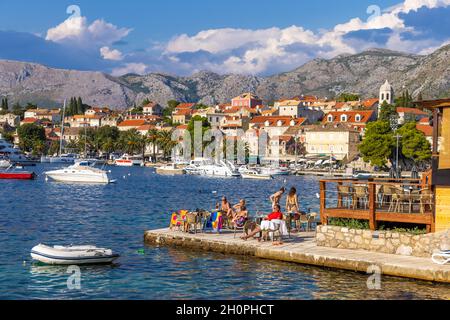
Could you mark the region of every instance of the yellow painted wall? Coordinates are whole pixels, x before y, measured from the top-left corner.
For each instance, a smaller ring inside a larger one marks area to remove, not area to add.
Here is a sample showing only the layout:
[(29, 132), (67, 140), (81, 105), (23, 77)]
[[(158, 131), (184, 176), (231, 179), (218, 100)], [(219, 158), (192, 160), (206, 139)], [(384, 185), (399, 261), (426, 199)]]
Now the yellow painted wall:
[(438, 187), (437, 185), (436, 190), (436, 232), (443, 231), (450, 229), (450, 187)]

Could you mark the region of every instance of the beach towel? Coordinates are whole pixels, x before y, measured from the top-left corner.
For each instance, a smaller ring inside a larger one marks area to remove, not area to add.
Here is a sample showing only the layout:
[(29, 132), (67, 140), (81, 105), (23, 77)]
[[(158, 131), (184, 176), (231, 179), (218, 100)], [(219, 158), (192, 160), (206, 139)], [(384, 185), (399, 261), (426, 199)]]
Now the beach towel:
[(210, 219), (207, 222), (205, 228), (207, 230), (211, 230), (214, 232), (218, 232), (219, 234), (223, 226), (223, 220), (222, 213), (218, 212), (213, 212), (211, 215)]

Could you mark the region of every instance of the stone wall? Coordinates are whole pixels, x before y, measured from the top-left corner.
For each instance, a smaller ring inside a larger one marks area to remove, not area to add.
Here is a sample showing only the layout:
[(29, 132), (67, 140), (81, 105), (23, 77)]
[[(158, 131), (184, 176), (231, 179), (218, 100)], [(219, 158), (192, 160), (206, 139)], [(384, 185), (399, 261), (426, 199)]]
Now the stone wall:
[(417, 235), (388, 231), (377, 231), (350, 229), (343, 227), (331, 226), (327, 226), (318, 226), (316, 236), (316, 242), (318, 246), (347, 249), (360, 249), (377, 252), (402, 255), (422, 257), (430, 257), (435, 252), (441, 250), (450, 250), (450, 229), (444, 232), (425, 234), (427, 235)]

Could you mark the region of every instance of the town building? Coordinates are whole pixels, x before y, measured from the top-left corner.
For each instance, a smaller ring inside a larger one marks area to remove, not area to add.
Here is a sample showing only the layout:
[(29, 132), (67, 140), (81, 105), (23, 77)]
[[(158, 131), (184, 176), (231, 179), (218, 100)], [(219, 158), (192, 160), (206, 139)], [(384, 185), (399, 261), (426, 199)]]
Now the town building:
[(244, 93), (239, 96), (232, 99), (231, 102), (231, 106), (234, 107), (241, 107), (256, 108), (263, 105), (263, 101), (259, 97), (252, 93)]
[(148, 124), (146, 120), (142, 119), (138, 119), (136, 120), (125, 120), (118, 124), (117, 128), (118, 126), (119, 131), (127, 131), (133, 129), (137, 129), (147, 124)]
[(311, 108), (303, 103), (305, 102), (294, 100), (286, 100), (279, 103), (278, 106), (278, 116), (290, 116), (296, 118), (307, 118), (310, 123), (314, 123), (320, 121), (323, 117), (324, 113), (322, 111), (310, 109)]
[(154, 102), (151, 102), (143, 106), (143, 114), (146, 115), (152, 115), (161, 116), (163, 115), (163, 111), (164, 109), (159, 104)]
[(6, 113), (8, 114), (0, 115), (0, 124), (5, 123), (9, 126), (13, 128), (15, 128), (19, 126), (20, 124), (20, 116), (10, 113)]
[(421, 119), (428, 118), (429, 114), (426, 112), (416, 108), (406, 108), (400, 107), (396, 109), (399, 117), (398, 118), (398, 123), (401, 125), (407, 122), (412, 121), (420, 121)]
[(71, 128), (88, 127), (98, 127), (102, 126), (102, 116), (93, 114), (88, 114), (90, 115), (75, 115), (70, 117), (66, 117), (64, 122), (69, 124)]
[(379, 105), (381, 108), (381, 105), (385, 102), (389, 104), (393, 104), (394, 102), (394, 92), (393, 88), (389, 83), (387, 79), (386, 82), (380, 87), (379, 94)]
[(345, 160), (350, 161), (358, 155), (358, 149), (357, 147), (360, 141), (359, 131), (354, 129), (353, 127), (345, 124), (340, 124), (329, 123), (309, 129), (306, 133), (305, 145), (307, 154), (319, 157), (332, 157), (338, 160)]
[(48, 120), (55, 124), (61, 122), (61, 113), (59, 109), (41, 109), (37, 108), (39, 109), (32, 109), (25, 111), (24, 116), (24, 118), (32, 118), (40, 120)]
[(322, 120), (322, 124), (338, 124), (340, 123), (350, 125), (353, 129), (358, 131), (363, 135), (367, 124), (368, 123), (376, 120), (376, 113), (373, 111), (358, 110), (356, 111), (333, 111), (328, 113)]
[(269, 117), (261, 116), (257, 116), (250, 120), (249, 128), (254, 129), (261, 129), (265, 130), (270, 137), (282, 136), (290, 127), (303, 125), (308, 123), (307, 118), (296, 118), (288, 116), (267, 116)]

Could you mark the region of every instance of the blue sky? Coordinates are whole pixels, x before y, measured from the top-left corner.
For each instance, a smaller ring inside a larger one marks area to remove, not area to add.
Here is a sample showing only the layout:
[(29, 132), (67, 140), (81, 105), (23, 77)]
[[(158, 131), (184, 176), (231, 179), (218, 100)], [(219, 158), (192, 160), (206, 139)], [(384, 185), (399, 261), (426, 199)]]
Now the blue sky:
[[(420, 54), (429, 53), (450, 41), (450, 0), (342, 0), (338, 1), (266, 0), (229, 0), (225, 1), (209, 0), (160, 0), (144, 1), (140, 0), (114, 1), (99, 0), (91, 1), (42, 0), (38, 1), (2, 0), (0, 4), (0, 42), (8, 45), (0, 47), (0, 59), (20, 60), (41, 63), (52, 67), (97, 70), (119, 75), (129, 72), (144, 73), (157, 71), (184, 75), (203, 70), (209, 70), (221, 73), (239, 73), (264, 75), (291, 70), (316, 57), (330, 58), (341, 53), (355, 53), (371, 47), (379, 47)], [(80, 8), (80, 16), (72, 16), (65, 11), (71, 4)]]

